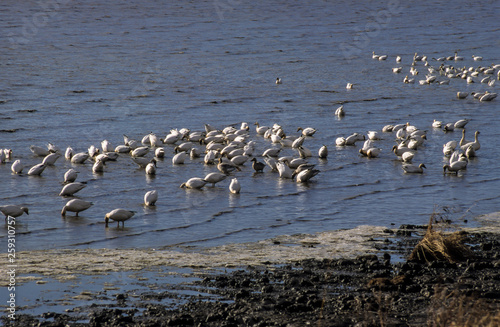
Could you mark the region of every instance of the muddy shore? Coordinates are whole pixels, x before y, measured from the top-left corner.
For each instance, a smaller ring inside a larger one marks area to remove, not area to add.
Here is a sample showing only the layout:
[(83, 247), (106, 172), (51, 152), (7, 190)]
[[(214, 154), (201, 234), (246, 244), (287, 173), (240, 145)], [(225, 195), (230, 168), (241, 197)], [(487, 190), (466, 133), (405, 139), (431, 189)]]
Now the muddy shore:
[[(64, 314), (48, 311), (38, 316), (19, 314), (13, 322), (3, 315), (1, 322), (6, 326), (308, 326), (450, 326), (453, 322), (460, 326), (500, 326), (500, 239), (498, 234), (482, 233), (467, 233), (466, 243), (474, 255), (461, 262), (434, 261), (429, 263), (393, 259), (397, 257), (408, 257), (415, 245), (421, 240), (424, 226), (403, 226), (396, 230), (387, 230), (387, 239), (377, 243), (378, 252), (353, 258), (327, 259), (302, 259), (292, 263), (278, 265), (274, 263), (244, 266), (227, 271), (198, 273), (189, 284), (178, 284), (177, 289), (143, 292), (139, 294), (126, 293), (114, 294), (107, 305), (97, 305), (92, 297), (88, 299), (87, 304), (67, 309)], [(180, 302), (178, 290), (197, 290), (185, 293)]]

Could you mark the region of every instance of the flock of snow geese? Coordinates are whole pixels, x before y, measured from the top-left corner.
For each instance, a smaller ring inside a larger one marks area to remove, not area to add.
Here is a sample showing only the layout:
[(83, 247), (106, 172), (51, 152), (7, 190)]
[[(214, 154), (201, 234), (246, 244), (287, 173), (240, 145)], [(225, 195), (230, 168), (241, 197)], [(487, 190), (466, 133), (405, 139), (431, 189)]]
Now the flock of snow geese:
[[(256, 122), (254, 134), (247, 122), (243, 122), (239, 127), (229, 126), (222, 129), (218, 129), (208, 124), (204, 124), (204, 130), (194, 131), (187, 129), (173, 129), (162, 139), (154, 133), (149, 133), (140, 140), (131, 139), (124, 134), (123, 143), (115, 147), (107, 140), (102, 140), (100, 149), (92, 144), (86, 152), (76, 152), (69, 146), (64, 152), (51, 143), (44, 147), (33, 145), (29, 147), (34, 156), (43, 157), (42, 163), (31, 166), (26, 175), (40, 176), (46, 167), (55, 165), (57, 160), (62, 156), (76, 166), (91, 162), (93, 174), (105, 174), (107, 163), (128, 158), (144, 170), (146, 175), (155, 175), (158, 160), (165, 158), (165, 147), (170, 146), (175, 152), (171, 160), (173, 165), (182, 165), (188, 159), (203, 158), (204, 165), (214, 165), (218, 171), (209, 173), (203, 177), (194, 177), (181, 184), (180, 188), (200, 189), (208, 184), (213, 186), (231, 176), (229, 191), (236, 194), (240, 192), (241, 186), (235, 175), (245, 163), (250, 162), (255, 173), (261, 173), (265, 169), (278, 173), (280, 178), (294, 180), (298, 183), (306, 183), (320, 172), (308, 159), (314, 156), (323, 159), (328, 158), (328, 149), (326, 145), (321, 146), (316, 154), (303, 144), (316, 133), (316, 129), (311, 127), (297, 129), (296, 133), (286, 133), (281, 125), (263, 126)], [(354, 146), (356, 142), (365, 141), (358, 153), (369, 158), (378, 157), (382, 150), (376, 145), (382, 133), (393, 133), (396, 143), (391, 150), (402, 163), (404, 173), (413, 174), (424, 173), (425, 164), (412, 164), (417, 149), (426, 141), (426, 132), (409, 123), (401, 124), (384, 126), (381, 131), (370, 131), (366, 134), (354, 133), (346, 137), (339, 137), (334, 141), (337, 147)], [(470, 158), (476, 156), (480, 146), (478, 139), (480, 132), (476, 130), (474, 140), (467, 141), (465, 137), (465, 127), (469, 120), (463, 119), (450, 123), (445, 123), (435, 120), (432, 124), (432, 128), (440, 128), (447, 132), (462, 129), (462, 139), (443, 144), (443, 154), (450, 159), (443, 167), (443, 173), (458, 173), (466, 169)], [(469, 83), (482, 74), (488, 76), (480, 81), (484, 83), (488, 77), (488, 85), (492, 87), (495, 80), (490, 77), (496, 73), (500, 79), (500, 65), (485, 67), (459, 69), (449, 65), (442, 64), (437, 68), (429, 66), (426, 56), (414, 55), (410, 71), (414, 76), (418, 74), (416, 62), (423, 62), (429, 73), (421, 84), (446, 83), (446, 79), (439, 82), (438, 75), (450, 78), (464, 78)], [(79, 172), (71, 167), (64, 175), (64, 185), (58, 195), (71, 198), (87, 184), (76, 181)], [(10, 161), (12, 174), (23, 174), (24, 166), (20, 159), (15, 160), (12, 149), (0, 150), (0, 165)], [(61, 214), (64, 218), (68, 212), (78, 213), (90, 208), (93, 203), (74, 197), (63, 206)], [(105, 227), (111, 219), (119, 225), (134, 216), (134, 211), (118, 208), (105, 214)], [(18, 217), (29, 212), (28, 208), (16, 205), (0, 205), (0, 211), (7, 217)], [(261, 153), (256, 153), (256, 142), (251, 139), (251, 133), (270, 141), (272, 145)], [(144, 196), (144, 205), (153, 207), (158, 199), (158, 191), (150, 190)], [(496, 97), (496, 93), (486, 92), (482, 95), (471, 94), (480, 101), (491, 101)], [(281, 151), (286, 148), (295, 150), (296, 155), (280, 156)], [(434, 59), (438, 61), (452, 60), (460, 62), (460, 58), (457, 53), (452, 57)], [(343, 117), (346, 113), (342, 105), (335, 112), (336, 116)], [(372, 54), (374, 59), (386, 60), (388, 56)], [(392, 72), (398, 73), (402, 72), (402, 67), (395, 67)], [(407, 75), (403, 82), (412, 83)], [(459, 99), (467, 96), (459, 92)], [(283, 83), (279, 77), (275, 84)], [(480, 61), (480, 57), (474, 57), (474, 61)], [(153, 158), (147, 157), (151, 153), (155, 154)], [(397, 56), (396, 61), (400, 62), (401, 58)]]

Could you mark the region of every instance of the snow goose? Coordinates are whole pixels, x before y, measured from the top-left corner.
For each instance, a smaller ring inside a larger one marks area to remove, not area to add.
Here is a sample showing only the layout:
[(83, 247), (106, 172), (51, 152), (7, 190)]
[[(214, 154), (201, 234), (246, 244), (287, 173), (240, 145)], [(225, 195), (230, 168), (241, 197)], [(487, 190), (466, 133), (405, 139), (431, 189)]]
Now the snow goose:
[(345, 115), (345, 113), (344, 106), (342, 105), (335, 110), (335, 115), (338, 117), (344, 117)]
[(454, 128), (464, 128), (470, 120), (468, 119), (463, 119), (456, 121), (454, 124)]
[(454, 60), (456, 61), (460, 61), (464, 60), (464, 58), (458, 55), (458, 54), (457, 50), (455, 53)]
[(158, 158), (164, 158), (165, 156), (165, 151), (163, 147), (157, 147), (155, 150), (155, 157)]
[(434, 120), (432, 124), (432, 127), (435, 128), (441, 128), (442, 126), (442, 121), (439, 121), (435, 119)]
[(296, 175), (296, 182), (299, 183), (303, 183), (307, 182), (312, 178), (317, 175), (320, 171), (315, 169), (307, 169), (300, 172)]
[(457, 175), (460, 170), (462, 170), (466, 169), (468, 163), (466, 162), (468, 161), (459, 160), (443, 166), (443, 174), (446, 174), (446, 170), (447, 170), (451, 173), (453, 173), (453, 172)]
[(172, 159), (172, 164), (177, 165), (179, 165), (184, 164), (185, 160), (188, 156), (189, 155), (185, 152), (180, 152), (176, 154), (175, 154)]
[(276, 167), (278, 171), (280, 178), (285, 179), (292, 179), (293, 177), (293, 172), (290, 168), (285, 162), (277, 161), (276, 163)]
[(344, 137), (338, 137), (335, 142), (337, 146), (345, 146), (346, 144), (346, 138)]
[(472, 55), (473, 60), (476, 61), (482, 61), (483, 58), (480, 56)]
[(230, 159), (230, 160), (233, 164), (238, 166), (242, 165), (246, 162), (248, 161), (249, 157), (245, 155), (238, 155)]
[(48, 149), (41, 147), (33, 145), (30, 146), (30, 151), (37, 156), (42, 156), (44, 157), (51, 153), (50, 152)]
[(146, 155), (149, 151), (149, 148), (145, 146), (141, 146), (143, 147), (139, 147), (131, 151), (131, 156), (134, 157), (142, 157)]
[(497, 97), (497, 93), (491, 93), (487, 91), (484, 95), (483, 95), (478, 99), (482, 102), (491, 101)]
[(44, 157), (44, 158), (42, 162), (48, 166), (53, 166), (57, 160), (61, 155), (58, 153), (51, 153)]
[(396, 156), (400, 157), (406, 152), (414, 152), (411, 149), (405, 146), (398, 146), (394, 145), (392, 149)]
[(191, 178), (187, 181), (186, 182), (181, 184), (180, 186), (181, 188), (200, 189), (208, 182), (204, 180), (204, 179), (196, 177), (192, 177), (194, 178)]
[(234, 194), (239, 194), (241, 190), (241, 185), (237, 178), (233, 178), (230, 183), (229, 188), (230, 192)]
[(94, 158), (96, 156), (100, 153), (100, 150), (96, 147), (93, 145), (91, 145), (88, 149), (88, 153), (90, 157), (90, 158)]
[(73, 156), (74, 150), (70, 147), (68, 146), (65, 151), (65, 159), (67, 160), (71, 160), (72, 156)]
[(217, 151), (213, 150), (208, 150), (204, 157), (204, 161), (205, 165), (211, 165), (215, 164), (215, 162)]
[(119, 153), (128, 153), (132, 150), (130, 146), (126, 145), (118, 145), (114, 150), (114, 152)]
[(409, 75), (406, 75), (403, 81), (404, 83), (409, 84), (413, 84), (415, 81), (415, 79), (411, 79), (407, 76)]
[(403, 164), (403, 166), (402, 167), (405, 173), (423, 173), (423, 168), (426, 168), (425, 164), (422, 163), (417, 166), (418, 165), (407, 164)]
[(301, 136), (299, 137), (293, 141), (292, 146), (290, 147), (294, 148), (297, 148), (303, 145), (304, 141), (305, 141), (305, 137), (303, 136)]
[(146, 167), (151, 161), (151, 159), (143, 157), (131, 157), (131, 160), (141, 168), (146, 168)]
[(396, 57), (396, 62), (401, 62), (402, 60), (402, 59), (399, 55), (397, 56)]
[(313, 136), (316, 132), (317, 130), (311, 127), (304, 128), (300, 127), (298, 127), (297, 132), (300, 131), (301, 131), (302, 135), (305, 136)]
[(208, 173), (203, 179), (204, 180), (208, 183), (212, 183), (212, 187), (215, 187), (215, 184), (222, 181), (227, 178), (227, 175), (222, 173), (216, 172), (210, 172), (212, 173)]
[(21, 174), (24, 167), (22, 163), (21, 164), (21, 160), (18, 159), (14, 161), (11, 166), (11, 171), (15, 174)]
[(470, 94), (467, 92), (463, 92), (459, 91), (458, 93), (457, 91), (457, 98), (459, 99), (463, 99), (468, 98), (466, 97)]
[(323, 145), (318, 151), (318, 157), (322, 159), (323, 159), (327, 158), (328, 154), (328, 149), (326, 145)]
[(155, 206), (156, 203), (158, 199), (158, 194), (157, 190), (153, 190), (146, 192), (144, 196), (144, 204), (147, 206)]
[(406, 163), (411, 163), (415, 155), (415, 153), (411, 151), (405, 151), (401, 156), (401, 160)]
[(34, 166), (28, 171), (28, 175), (33, 176), (40, 176), (44, 170), (47, 166), (46, 164), (42, 163), (41, 163)]
[(103, 140), (102, 142), (101, 140), (101, 147), (103, 152), (113, 152), (114, 150), (114, 149), (111, 144), (112, 143), (107, 140)]
[(352, 83), (347, 83), (346, 88), (347, 89), (353, 89), (354, 88), (354, 84)]
[(369, 140), (380, 140), (381, 138), (378, 132), (376, 131), (368, 131), (367, 134)]
[(402, 67), (394, 67), (393, 69), (392, 67), (392, 72), (395, 73), (400, 73), (402, 71)]
[(266, 131), (270, 129), (270, 127), (268, 126), (260, 126), (258, 122), (257, 122), (253, 125), (256, 125), (256, 133), (259, 135), (264, 135)]
[(299, 153), (300, 158), (305, 158), (312, 157), (312, 153), (311, 150), (303, 146), (301, 146), (297, 148), (297, 149)]
[(25, 213), (29, 216), (29, 211), (27, 207), (20, 206), (16, 205), (3, 205), (5, 206), (0, 206), (0, 212), (2, 212), (5, 216), (5, 220), (9, 217), (16, 218), (20, 216)]
[(448, 132), (453, 131), (455, 128), (454, 123), (448, 123), (444, 125), (443, 130), (443, 131)]
[(89, 155), (90, 154), (81, 152), (82, 153), (77, 153), (73, 155), (71, 159), (71, 163), (79, 164), (83, 164), (89, 157)]
[(279, 154), (281, 150), (281, 148), (269, 148), (264, 151), (262, 155), (264, 157), (268, 156), (273, 157), (278, 157)]
[(351, 146), (355, 145), (355, 142), (365, 140), (365, 136), (361, 134), (357, 133), (353, 133), (352, 135), (348, 136), (345, 140), (345, 145), (350, 146)]
[(64, 175), (64, 183), (71, 183), (75, 181), (78, 175), (78, 171), (77, 171), (73, 169), (69, 169)]
[(455, 150), (458, 144), (458, 142), (454, 140), (452, 140), (443, 145), (443, 154), (446, 156), (450, 156)]
[(66, 216), (66, 212), (75, 212), (77, 217), (78, 217), (79, 212), (86, 210), (92, 206), (94, 204), (91, 202), (86, 201), (79, 199), (72, 199), (67, 202), (62, 209), (61, 214), (64, 218)]
[(86, 187), (86, 184), (84, 183), (77, 182), (73, 182), (64, 186), (59, 194), (59, 196), (71, 196)]
[(121, 221), (122, 223), (122, 227), (124, 227), (124, 222), (134, 216), (135, 212), (136, 211), (131, 211), (119, 208), (113, 210), (105, 215), (105, 227), (107, 228), (110, 219), (117, 222), (118, 223), (117, 227), (119, 227)]
[(152, 159), (151, 162), (148, 163), (145, 168), (145, 173), (148, 175), (155, 175), (156, 173), (156, 160), (154, 159)]

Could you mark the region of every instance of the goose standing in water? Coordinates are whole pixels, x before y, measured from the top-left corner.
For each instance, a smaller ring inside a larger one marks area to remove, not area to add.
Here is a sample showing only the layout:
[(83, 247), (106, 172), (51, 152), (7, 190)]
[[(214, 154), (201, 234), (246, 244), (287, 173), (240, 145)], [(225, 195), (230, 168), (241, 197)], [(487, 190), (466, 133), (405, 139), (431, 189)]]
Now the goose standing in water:
[(302, 131), (302, 135), (305, 136), (313, 136), (316, 132), (317, 130), (311, 127), (304, 128), (300, 127), (297, 129), (297, 133), (298, 131)]
[(107, 228), (110, 219), (117, 222), (118, 223), (117, 227), (119, 227), (121, 221), (122, 223), (122, 227), (124, 227), (124, 222), (132, 217), (135, 213), (136, 212), (132, 211), (118, 208), (120, 209), (115, 209), (105, 215), (105, 227)]
[(195, 177), (193, 178), (191, 178), (186, 182), (180, 185), (181, 188), (200, 189), (207, 183), (204, 179)]
[(172, 164), (177, 165), (179, 165), (184, 164), (185, 160), (188, 156), (188, 154), (187, 153), (183, 151), (184, 152), (180, 152), (173, 156), (172, 160)]
[(49, 150), (42, 147), (37, 146), (33, 145), (31, 145), (30, 148), (30, 150), (34, 155), (38, 156), (42, 156), (44, 157), (51, 153), (50, 152)]
[(465, 152), (469, 146), (472, 146), (475, 152), (479, 150), (481, 146), (478, 139), (478, 135), (481, 133), (478, 131), (476, 131), (475, 134), (475, 138), (473, 142), (470, 142), (463, 145), (461, 145), (461, 149)]
[(443, 174), (446, 174), (446, 170), (447, 170), (451, 173), (453, 173), (453, 172), (457, 175), (460, 170), (462, 170), (466, 169), (468, 162), (463, 160), (459, 160), (452, 162), (443, 166)]
[(14, 161), (11, 166), (11, 171), (16, 174), (21, 174), (24, 167), (22, 163), (21, 164), (21, 160), (18, 159)]
[(77, 153), (72, 156), (70, 162), (71, 160), (71, 163), (79, 164), (83, 164), (89, 157), (89, 155), (90, 154), (81, 152), (82, 153)]
[(71, 183), (75, 181), (78, 175), (78, 171), (77, 171), (73, 169), (69, 169), (64, 175), (64, 183)]
[(423, 168), (426, 168), (425, 164), (422, 163), (417, 166), (417, 165), (408, 164), (404, 164), (402, 167), (405, 173), (423, 173)]
[(292, 179), (293, 177), (293, 172), (285, 163), (277, 160), (276, 165), (280, 178), (285, 179)]
[(307, 169), (300, 172), (296, 175), (296, 182), (299, 183), (303, 183), (307, 182), (312, 178), (317, 175), (320, 171), (315, 169)]
[(222, 173), (214, 172), (207, 174), (203, 180), (207, 182), (212, 184), (212, 187), (215, 187), (215, 184), (227, 178), (227, 175)]
[(86, 187), (86, 183), (74, 182), (68, 184), (63, 187), (59, 195), (62, 196), (71, 196)]
[(28, 171), (28, 175), (33, 176), (40, 176), (47, 166), (46, 164), (42, 163), (41, 163), (34, 166)]
[(322, 159), (326, 159), (328, 155), (328, 149), (326, 145), (323, 145), (318, 151), (318, 157)]
[(155, 175), (156, 173), (156, 160), (154, 159), (152, 159), (150, 163), (149, 162), (145, 168), (145, 171), (147, 175)]
[(234, 194), (239, 194), (241, 189), (241, 185), (237, 178), (233, 178), (230, 183), (229, 188), (230, 192)]
[(79, 212), (86, 210), (92, 206), (94, 204), (91, 202), (86, 201), (79, 199), (72, 199), (67, 202), (63, 208), (61, 212), (61, 214), (64, 218), (66, 216), (66, 212), (70, 211), (71, 212), (75, 212), (77, 217), (78, 217)]
[(255, 158), (252, 158), (252, 167), (255, 171), (256, 172), (263, 172), (264, 169), (266, 165), (264, 163), (260, 162)]
[(9, 216), (13, 218), (16, 218), (20, 216), (25, 213), (29, 216), (29, 211), (27, 207), (20, 206), (16, 205), (3, 205), (5, 206), (0, 206), (0, 212), (5, 215), (6, 220)]
[(156, 202), (158, 199), (158, 193), (156, 190), (153, 190), (146, 192), (144, 196), (144, 204), (147, 206), (155, 206)]

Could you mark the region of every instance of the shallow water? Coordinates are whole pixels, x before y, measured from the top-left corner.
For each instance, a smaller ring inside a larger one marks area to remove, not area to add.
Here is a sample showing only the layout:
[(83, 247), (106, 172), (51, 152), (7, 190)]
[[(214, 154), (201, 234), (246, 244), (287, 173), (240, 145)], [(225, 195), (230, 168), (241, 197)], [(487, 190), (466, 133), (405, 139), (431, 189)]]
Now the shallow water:
[[(401, 83), (416, 51), (431, 58), (452, 55), (456, 49), (466, 59), (458, 66), (474, 66), (500, 63), (497, 22), (498, 2), (471, 3), (464, 1), (421, 4), (416, 6), (402, 2), (232, 1), (177, 2), (143, 1), (80, 2), (66, 0), (44, 12), (38, 3), (9, 1), (0, 3), (2, 39), (2, 77), (0, 87), (0, 148), (12, 148), (14, 159), (21, 159), (28, 168), (42, 160), (29, 152), (29, 145), (45, 146), (49, 141), (64, 150), (69, 145), (79, 152), (106, 139), (116, 147), (124, 134), (139, 140), (152, 131), (163, 137), (172, 127), (202, 130), (205, 122), (219, 128), (248, 121), (259, 154), (272, 144), (255, 134), (252, 123), (280, 124), (288, 134), (297, 135), (297, 127), (313, 126), (319, 131), (303, 144), (315, 153), (324, 143), (329, 149), (328, 160), (310, 159), (322, 172), (306, 185), (279, 179), (276, 173), (254, 174), (249, 163), (233, 175), (241, 181), (242, 193), (234, 196), (228, 192), (229, 179), (201, 191), (180, 189), (179, 185), (192, 177), (201, 177), (217, 168), (203, 165), (201, 159), (187, 160), (184, 166), (172, 166), (173, 146), (165, 146), (167, 157), (158, 163), (158, 174), (150, 179), (125, 155), (107, 165), (103, 175), (93, 175), (90, 163), (75, 166), (79, 173), (78, 181), (87, 181), (87, 187), (75, 195), (95, 205), (78, 217), (61, 218), (60, 211), (67, 199), (58, 196), (65, 171), (74, 165), (61, 158), (40, 177), (11, 175), (9, 163), (0, 165), (0, 203), (28, 205), (31, 215), (18, 218), (16, 228), (17, 250), (72, 248), (158, 248), (182, 245), (210, 246), (261, 240), (279, 235), (328, 231), (367, 225), (425, 224), (434, 210), (447, 206), (453, 219), (468, 219), (471, 226), (479, 225), (471, 217), (500, 211), (500, 177), (496, 141), (500, 135), (499, 100), (483, 103), (472, 99), (456, 100), (456, 91), (499, 90), (480, 83), (468, 85), (461, 79), (451, 80), (450, 85), (409, 85)], [(414, 161), (428, 166), (423, 175), (405, 175), (391, 150), (395, 136), (387, 133), (376, 145), (384, 150), (379, 158), (369, 159), (359, 156), (360, 141), (355, 147), (336, 148), (335, 138), (380, 129), (385, 125), (408, 122), (429, 132), (425, 147), (419, 149)], [(430, 126), (434, 119), (451, 122), (468, 117), (467, 136), (472, 139), (474, 130), (480, 130), (481, 148), (464, 173), (457, 176), (442, 175), (442, 145), (450, 140), (459, 140), (462, 132), (445, 133)], [(104, 228), (103, 216), (117, 206), (137, 211), (124, 229)], [(155, 208), (142, 207), (144, 192), (156, 188), (161, 196)], [(337, 120), (333, 111), (343, 102), (347, 117)], [(371, 52), (389, 54), (387, 61), (372, 61)], [(423, 63), (419, 63), (417, 80), (425, 76)], [(392, 74), (391, 67), (404, 66), (403, 74)], [(6, 228), (0, 230), (1, 244), (6, 244)], [(472, 54), (484, 56), (483, 62), (472, 62)], [(395, 64), (395, 55), (403, 56), (402, 64)], [(348, 82), (356, 84), (352, 91), (344, 88)], [(282, 85), (274, 85), (277, 75), (283, 79)], [(297, 155), (290, 148), (282, 152)]]

